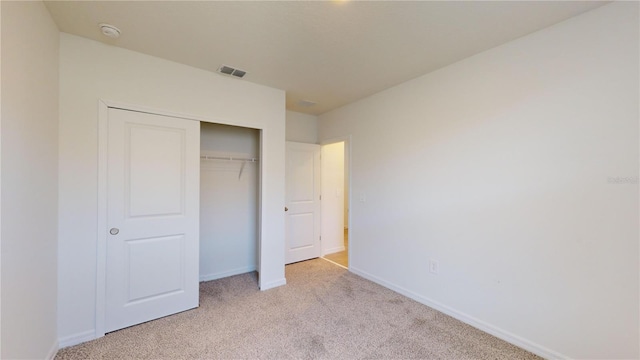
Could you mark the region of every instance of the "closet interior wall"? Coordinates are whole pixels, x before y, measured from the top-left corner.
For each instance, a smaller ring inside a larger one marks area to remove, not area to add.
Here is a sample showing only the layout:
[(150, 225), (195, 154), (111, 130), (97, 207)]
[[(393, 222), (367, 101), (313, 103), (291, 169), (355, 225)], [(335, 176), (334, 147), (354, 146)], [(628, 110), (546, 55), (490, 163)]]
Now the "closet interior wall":
[[(259, 130), (218, 124), (201, 123), (201, 179), (200, 202), (200, 281), (212, 280), (256, 270), (258, 258), (258, 228), (259, 148)], [(256, 162), (239, 160), (256, 158)], [(231, 158), (234, 160), (225, 160), (220, 158)]]

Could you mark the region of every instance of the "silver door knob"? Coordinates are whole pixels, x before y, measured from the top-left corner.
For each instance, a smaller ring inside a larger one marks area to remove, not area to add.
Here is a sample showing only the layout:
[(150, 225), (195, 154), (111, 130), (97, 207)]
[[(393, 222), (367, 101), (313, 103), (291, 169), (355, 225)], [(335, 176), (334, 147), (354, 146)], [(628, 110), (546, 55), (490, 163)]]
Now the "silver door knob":
[(109, 232), (110, 232), (111, 235), (117, 235), (119, 233), (119, 229), (117, 228), (111, 228)]

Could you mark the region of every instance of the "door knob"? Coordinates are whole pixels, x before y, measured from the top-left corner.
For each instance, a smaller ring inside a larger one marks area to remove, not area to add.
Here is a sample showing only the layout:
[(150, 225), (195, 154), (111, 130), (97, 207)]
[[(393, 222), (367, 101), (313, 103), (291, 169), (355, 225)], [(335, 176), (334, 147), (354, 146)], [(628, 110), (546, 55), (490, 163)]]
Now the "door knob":
[(111, 228), (109, 232), (110, 232), (111, 235), (117, 235), (119, 233), (119, 229), (117, 228)]
[(285, 212), (289, 210), (288, 207), (285, 206), (284, 211), (285, 209)]

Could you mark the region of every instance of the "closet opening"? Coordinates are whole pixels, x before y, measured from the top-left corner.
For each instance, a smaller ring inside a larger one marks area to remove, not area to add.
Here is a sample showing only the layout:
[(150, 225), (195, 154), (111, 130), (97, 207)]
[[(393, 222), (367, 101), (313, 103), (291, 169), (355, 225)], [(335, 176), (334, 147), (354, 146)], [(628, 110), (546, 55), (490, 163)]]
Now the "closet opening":
[(133, 105), (112, 103), (100, 99), (98, 118), (98, 192), (95, 317), (95, 337), (102, 337), (106, 333), (197, 307), (199, 302), (199, 282), (257, 271), (256, 287), (263, 290), (286, 284), (284, 277), (278, 280), (268, 279), (263, 267), (277, 268), (271, 256), (264, 258), (261, 244), (265, 230), (262, 183), (264, 177), (263, 156), (270, 152), (262, 150), (266, 141), (263, 126), (243, 122), (221, 123), (188, 115), (181, 115)]
[(260, 130), (250, 128), (212, 123), (201, 122), (200, 141), (200, 245), (199, 266), (200, 282), (213, 280), (258, 270), (259, 252), (259, 235), (260, 145)]

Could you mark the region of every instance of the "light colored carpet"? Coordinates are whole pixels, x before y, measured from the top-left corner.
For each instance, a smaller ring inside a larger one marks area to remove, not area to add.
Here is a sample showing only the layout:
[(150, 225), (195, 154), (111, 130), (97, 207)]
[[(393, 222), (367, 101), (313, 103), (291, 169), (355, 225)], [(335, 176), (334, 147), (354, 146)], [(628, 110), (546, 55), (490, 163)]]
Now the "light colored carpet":
[(257, 289), (256, 273), (251, 273), (202, 283), (199, 308), (111, 333), (97, 340), (60, 350), (55, 359), (344, 359), (538, 359), (534, 355), (351, 273), (322, 259), (317, 259), (286, 266), (287, 285), (263, 292)]

